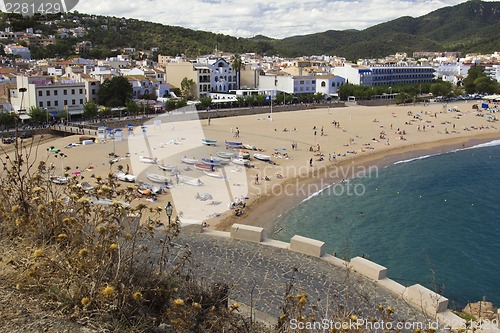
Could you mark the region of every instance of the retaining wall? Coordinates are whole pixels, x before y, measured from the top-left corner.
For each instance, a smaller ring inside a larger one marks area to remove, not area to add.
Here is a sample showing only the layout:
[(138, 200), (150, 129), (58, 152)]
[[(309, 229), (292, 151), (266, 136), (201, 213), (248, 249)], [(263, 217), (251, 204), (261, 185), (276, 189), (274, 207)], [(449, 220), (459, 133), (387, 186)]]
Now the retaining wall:
[[(406, 287), (395, 281), (387, 277), (388, 269), (365, 258), (357, 257), (347, 261), (325, 253), (324, 248), (324, 242), (297, 235), (292, 238), (290, 243), (274, 240), (264, 238), (264, 228), (250, 226), (239, 224), (234, 224), (231, 229), (231, 232), (225, 232), (202, 229), (203, 233), (246, 241), (250, 241), (265, 245), (287, 249), (320, 258), (336, 266), (351, 269), (357, 273), (375, 282), (386, 289), (401, 297), (418, 311), (423, 313), (430, 317), (439, 321), (441, 325), (446, 325), (452, 328), (464, 327), (465, 321), (448, 309), (448, 299), (418, 284)], [(490, 327), (487, 332), (500, 333), (500, 328)], [(500, 309), (498, 309), (498, 316), (500, 322)]]

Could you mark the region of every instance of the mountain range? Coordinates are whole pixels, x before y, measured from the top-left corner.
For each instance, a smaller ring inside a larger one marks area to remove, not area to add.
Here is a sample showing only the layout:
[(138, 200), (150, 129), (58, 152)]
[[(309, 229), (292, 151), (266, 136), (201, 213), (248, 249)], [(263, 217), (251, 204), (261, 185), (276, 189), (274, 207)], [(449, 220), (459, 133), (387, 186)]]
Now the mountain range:
[(381, 57), (398, 52), (405, 52), (410, 55), (416, 51), (455, 51), (463, 53), (490, 53), (500, 50), (500, 2), (488, 2), (477, 0), (471, 0), (461, 4), (436, 10), (426, 15), (414, 18), (406, 16), (361, 30), (346, 30), (342, 31), (330, 30), (324, 32), (278, 39), (274, 39), (259, 35), (251, 38), (239, 38), (226, 35), (131, 19), (84, 14), (76, 12), (65, 14), (65, 20), (59, 20), (57, 25), (43, 24), (51, 17), (37, 16), (28, 19), (9, 14), (0, 14), (0, 29), (9, 25), (16, 30), (28, 27), (41, 30), (45, 34), (55, 34), (60, 27), (68, 28), (82, 26), (89, 32), (83, 38), (72, 38), (58, 42), (43, 49), (33, 49), (32, 53), (40, 57), (53, 55), (68, 56), (72, 53), (74, 43), (83, 40), (92, 41), (93, 51), (89, 56), (109, 56), (125, 47), (144, 49), (158, 48), (158, 53), (165, 55), (179, 55), (196, 56), (213, 52), (215, 48), (221, 51), (236, 53), (254, 52), (263, 55), (277, 55), (287, 57), (314, 55), (332, 55), (343, 56), (350, 60), (365, 58)]

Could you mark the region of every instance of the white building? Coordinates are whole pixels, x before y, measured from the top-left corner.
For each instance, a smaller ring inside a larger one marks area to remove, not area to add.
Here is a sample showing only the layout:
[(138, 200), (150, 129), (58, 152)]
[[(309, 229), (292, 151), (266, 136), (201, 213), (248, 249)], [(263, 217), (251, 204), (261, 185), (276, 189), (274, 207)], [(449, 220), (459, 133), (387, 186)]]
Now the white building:
[(286, 75), (270, 74), (266, 74), (259, 77), (259, 90), (267, 90), (279, 92), (284, 92), (288, 94), (312, 94), (316, 93), (316, 78), (313, 76), (300, 76)]
[[(21, 114), (28, 113), (30, 108), (35, 107), (47, 109), (49, 113), (55, 114), (59, 111), (66, 111), (70, 114), (78, 114), (83, 113), (83, 107), (86, 102), (86, 93), (85, 84), (81, 82), (77, 82), (73, 80), (68, 80), (54, 81), (51, 77), (33, 76), (17, 76), (17, 89), (10, 89), (11, 102), (13, 110)], [(24, 93), (19, 91), (22, 87), (28, 89)]]
[(500, 65), (496, 64), (494, 65), (486, 66), (484, 69), (486, 75), (492, 79), (497, 81), (500, 82)]
[(444, 81), (453, 82), (455, 77), (459, 76), (466, 77), (470, 68), (470, 64), (465, 64), (458, 62), (441, 62), (435, 69), (434, 75), (436, 79), (441, 79)]
[(372, 73), (369, 67), (350, 63), (345, 63), (341, 66), (335, 67), (333, 69), (333, 74), (337, 75), (346, 79), (346, 83), (349, 83), (357, 85), (363, 85), (372, 86)]
[(338, 97), (338, 91), (339, 87), (345, 84), (346, 80), (342, 77), (334, 75), (316, 75), (316, 92), (328, 97), (332, 96), (333, 97)]

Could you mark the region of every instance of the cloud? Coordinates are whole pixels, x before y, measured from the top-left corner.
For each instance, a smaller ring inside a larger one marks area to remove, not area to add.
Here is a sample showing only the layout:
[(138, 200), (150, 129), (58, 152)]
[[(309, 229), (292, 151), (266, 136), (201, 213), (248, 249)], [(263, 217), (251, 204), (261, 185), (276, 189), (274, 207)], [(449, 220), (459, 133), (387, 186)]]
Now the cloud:
[(244, 0), (186, 0), (182, 1), (144, 0), (127, 1), (122, 5), (112, 0), (81, 0), (75, 9), (83, 13), (132, 18), (193, 29), (225, 34), (237, 37), (251, 37), (257, 35), (263, 35), (275, 38), (283, 38), (298, 35), (302, 35), (333, 30), (362, 29), (403, 16), (409, 16), (418, 17), (440, 8), (465, 2), (467, 0), (256, 0), (252, 1)]

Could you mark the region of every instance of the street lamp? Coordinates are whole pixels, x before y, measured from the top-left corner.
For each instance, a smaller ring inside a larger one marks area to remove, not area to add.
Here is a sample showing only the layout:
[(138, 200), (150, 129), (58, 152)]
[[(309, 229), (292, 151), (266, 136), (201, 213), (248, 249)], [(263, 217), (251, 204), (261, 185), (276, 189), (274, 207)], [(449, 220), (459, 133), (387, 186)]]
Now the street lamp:
[(167, 203), (167, 207), (166, 205), (165, 209), (168, 219), (168, 223), (170, 226), (171, 222), (171, 218), (173, 211), (173, 207), (170, 202), (170, 201)]

